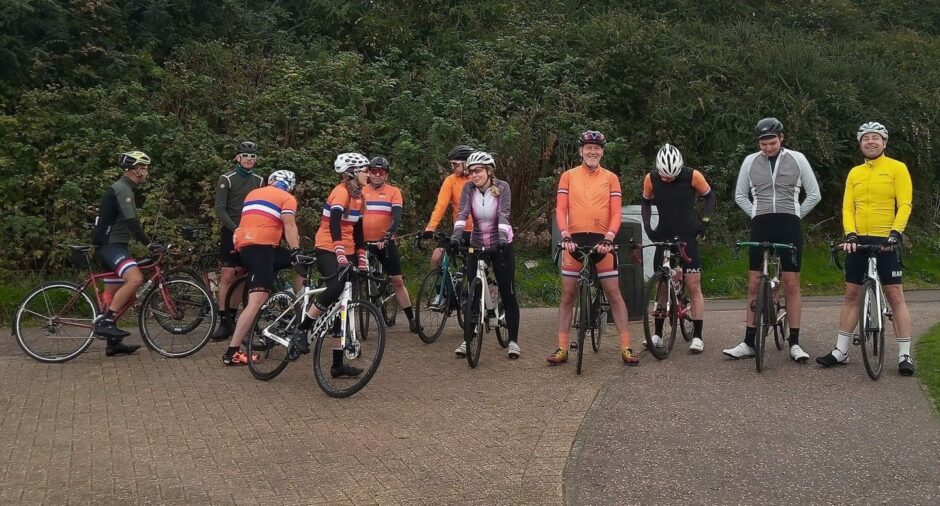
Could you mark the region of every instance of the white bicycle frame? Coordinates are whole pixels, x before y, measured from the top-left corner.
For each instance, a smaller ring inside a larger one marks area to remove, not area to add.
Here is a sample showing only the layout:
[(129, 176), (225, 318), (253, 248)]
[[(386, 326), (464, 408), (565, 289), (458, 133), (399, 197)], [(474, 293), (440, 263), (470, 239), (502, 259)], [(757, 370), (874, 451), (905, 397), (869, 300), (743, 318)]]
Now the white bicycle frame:
[[(483, 296), (480, 301), (480, 317), (487, 320), (487, 311), (492, 308), (496, 316), (496, 322), (499, 322), (502, 315), (499, 314), (499, 309), (493, 301), (490, 292), (486, 274), (489, 272), (489, 265), (484, 259), (481, 254), (477, 260), (477, 266), (475, 278), (481, 280)], [(468, 254), (473, 254), (474, 252), (483, 253), (490, 250), (483, 248), (474, 248), (468, 248)]]
[[(880, 315), (876, 323), (878, 332), (885, 330), (885, 317), (890, 317), (888, 308), (884, 302), (885, 296), (883, 290), (882, 284), (878, 275), (876, 255), (872, 253), (868, 258), (868, 268), (866, 276), (874, 281), (876, 287), (875, 294), (876, 314)], [(867, 290), (863, 296), (868, 297)], [(868, 307), (866, 302), (865, 306)]]

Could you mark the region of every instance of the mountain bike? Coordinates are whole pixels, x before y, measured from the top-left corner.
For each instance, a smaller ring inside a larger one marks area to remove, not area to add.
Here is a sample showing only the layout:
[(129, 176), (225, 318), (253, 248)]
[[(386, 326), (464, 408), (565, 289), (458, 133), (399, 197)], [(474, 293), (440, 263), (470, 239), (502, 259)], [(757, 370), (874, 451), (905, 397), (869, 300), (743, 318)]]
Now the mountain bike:
[[(295, 297), (286, 292), (278, 292), (271, 296), (258, 312), (246, 338), (248, 357), (259, 356), (259, 360), (249, 360), (248, 367), (255, 378), (266, 381), (277, 377), (298, 355), (290, 342), (301, 320), (307, 317), (307, 309), (312, 302), (312, 298), (325, 290), (323, 283), (336, 277), (344, 280), (343, 290), (339, 298), (316, 321), (308, 336), (314, 342), (313, 357), (314, 376), (319, 387), (329, 396), (339, 398), (351, 396), (366, 386), (378, 369), (384, 352), (386, 329), (379, 309), (366, 300), (354, 300), (352, 287), (363, 278), (373, 277), (366, 271), (360, 271), (349, 265), (331, 276), (320, 278), (320, 287), (314, 287), (309, 271), (315, 260), (313, 256), (297, 255), (298, 263), (307, 269), (302, 292)], [(334, 378), (330, 371), (334, 346), (342, 351), (348, 363), (363, 370), (359, 376)]]
[(502, 302), (498, 292), (493, 272), (490, 267), (491, 255), (500, 252), (498, 247), (468, 247), (459, 249), (469, 255), (476, 255), (477, 261), (476, 275), (470, 280), (464, 307), (464, 338), (467, 349), (466, 357), (470, 367), (474, 368), (478, 365), (482, 346), (483, 336), (493, 330), (500, 345), (505, 349), (509, 344), (508, 327)]
[(759, 284), (756, 298), (752, 305), (754, 312), (753, 324), (756, 329), (755, 342), (755, 354), (756, 370), (761, 373), (763, 366), (764, 353), (766, 346), (766, 337), (772, 329), (775, 336), (775, 343), (778, 349), (783, 349), (783, 343), (787, 338), (785, 333), (787, 328), (786, 320), (787, 316), (785, 305), (779, 303), (779, 286), (780, 260), (779, 255), (781, 251), (789, 251), (793, 264), (797, 264), (796, 255), (796, 247), (792, 244), (771, 243), (772, 242), (737, 242), (736, 251), (743, 247), (758, 248), (762, 251), (762, 266), (759, 277)]
[[(590, 331), (592, 349), (596, 353), (600, 350), (601, 342), (610, 312), (610, 306), (600, 284), (595, 264), (590, 258), (595, 252), (595, 246), (578, 246), (574, 253), (582, 265), (578, 275), (577, 290), (577, 296), (572, 317), (572, 327), (578, 328), (577, 339), (577, 351), (576, 374), (581, 374), (583, 358), (585, 351), (584, 343), (586, 336)], [(553, 261), (557, 266), (559, 256), (565, 247), (559, 241), (556, 245)], [(610, 251), (615, 257), (614, 265), (618, 265), (617, 256), (617, 245)]]
[[(94, 340), (94, 326), (106, 305), (98, 285), (102, 280), (119, 278), (114, 272), (93, 272), (89, 254), (93, 247), (88, 245), (72, 245), (70, 257), (75, 268), (88, 270), (88, 275), (81, 284), (68, 281), (55, 281), (44, 283), (26, 295), (15, 311), (13, 331), (19, 345), (29, 356), (41, 362), (58, 363), (73, 359), (86, 350)], [(169, 278), (162, 266), (173, 247), (168, 247), (167, 252), (138, 260), (138, 267), (143, 271), (152, 273), (125, 306), (116, 310), (114, 318), (116, 322), (139, 301), (138, 325), (144, 343), (151, 349), (167, 357), (176, 358), (188, 356), (198, 351), (206, 344), (217, 322), (218, 314), (207, 290), (200, 284), (187, 279)]]
[[(691, 261), (686, 252), (686, 244), (677, 237), (671, 241), (653, 242), (648, 244), (632, 246), (634, 253), (648, 247), (661, 247), (663, 251), (663, 261), (650, 278), (646, 291), (647, 303), (643, 316), (644, 332), (648, 350), (656, 359), (663, 360), (669, 355), (674, 346), (678, 328), (681, 328), (684, 339), (688, 341), (692, 338), (691, 302), (686, 291), (684, 271), (681, 261), (687, 263)], [(668, 332), (664, 330), (667, 322), (669, 326)]]
[[(457, 266), (465, 264), (466, 258), (461, 256), (461, 252), (454, 256), (445, 249), (440, 265), (429, 272), (421, 283), (416, 300), (414, 302), (419, 338), (425, 343), (430, 344), (437, 340), (443, 331), (448, 318), (456, 312), (458, 324), (461, 328), (465, 328), (464, 315), (464, 303), (466, 288), (463, 269)], [(420, 251), (426, 251), (421, 242), (421, 236), (417, 236), (415, 244)], [(441, 233), (434, 233), (434, 240), (439, 241), (449, 236)]]
[[(893, 322), (893, 312), (886, 300), (882, 284), (879, 277), (877, 267), (877, 253), (886, 251), (884, 245), (867, 245), (857, 244), (856, 251), (867, 256), (867, 270), (863, 277), (862, 288), (862, 295), (859, 300), (858, 333), (853, 336), (853, 345), (861, 346), (864, 365), (869, 376), (873, 380), (878, 380), (883, 370), (885, 345), (886, 319)], [(842, 271), (842, 266), (839, 261), (837, 253), (843, 250), (841, 244), (831, 246), (831, 258), (834, 264)], [(899, 251), (896, 245), (888, 250), (892, 250), (899, 255)]]

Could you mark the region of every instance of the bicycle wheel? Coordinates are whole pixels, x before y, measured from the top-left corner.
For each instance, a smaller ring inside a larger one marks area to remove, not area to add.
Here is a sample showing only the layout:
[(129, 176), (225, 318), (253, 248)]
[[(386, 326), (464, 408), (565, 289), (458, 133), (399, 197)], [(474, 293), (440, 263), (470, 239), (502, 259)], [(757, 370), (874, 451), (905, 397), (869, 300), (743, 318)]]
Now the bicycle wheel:
[(98, 315), (97, 307), (92, 298), (80, 285), (63, 281), (55, 281), (40, 285), (24, 297), (15, 312), (13, 330), (20, 348), (31, 357), (40, 362), (53, 363), (65, 362), (79, 355), (89, 347), (94, 339), (93, 332), (94, 321)]
[(226, 308), (236, 310), (236, 314), (239, 314), (247, 304), (248, 295), (247, 286), (248, 275), (247, 274), (236, 277), (228, 288), (226, 295), (227, 299)]
[(602, 289), (598, 284), (593, 284), (591, 290), (593, 294), (592, 303), (596, 309), (591, 327), (591, 337), (592, 349), (596, 353), (600, 350), (601, 342), (606, 326), (609, 312), (609, 307)]
[(387, 327), (395, 326), (397, 319), (397, 315), (399, 311), (399, 304), (395, 293), (390, 284), (387, 283), (382, 285), (383, 286), (380, 292), (383, 303), (381, 306), (381, 312), (385, 323)]
[[(498, 344), (503, 348), (507, 348), (509, 344), (508, 325), (506, 321), (505, 310), (500, 296), (499, 295), (498, 290), (492, 290), (492, 295), (495, 311), (498, 316), (493, 323), (493, 328), (494, 328)], [(496, 286), (494, 281), (492, 287)]]
[(583, 357), (585, 353), (584, 342), (585, 336), (591, 323), (591, 296), (590, 285), (585, 283), (579, 283), (578, 304), (578, 333), (577, 337), (578, 347), (577, 351), (576, 374), (580, 375), (582, 367)]
[[(332, 333), (328, 330), (317, 337), (314, 347), (314, 376), (319, 387), (329, 396), (339, 398), (347, 397), (354, 394), (363, 388), (375, 374), (383, 356), (386, 332), (379, 309), (367, 301), (358, 301), (350, 304), (347, 310), (347, 332), (346, 345), (342, 353), (345, 364), (363, 370), (357, 377), (334, 377), (332, 373), (333, 355), (334, 347), (339, 346), (339, 339), (332, 338)], [(364, 329), (355, 323), (363, 321), (357, 316), (360, 312), (368, 315), (370, 322), (368, 329), (369, 335), (363, 336)]]
[(217, 322), (218, 314), (207, 290), (201, 285), (186, 279), (169, 279), (151, 289), (144, 295), (138, 317), (142, 338), (148, 347), (167, 357), (174, 358), (186, 357), (200, 350), (208, 341)]
[(684, 295), (684, 290), (679, 300), (680, 304), (683, 309), (680, 313), (678, 317), (681, 333), (684, 340), (688, 342), (692, 340), (694, 327), (691, 314), (691, 302), (688, 296)]
[[(659, 360), (666, 359), (674, 346), (678, 328), (677, 319), (677, 303), (675, 293), (670, 291), (669, 287), (670, 279), (661, 272), (656, 272), (650, 279), (647, 290), (647, 304), (644, 313), (644, 333), (648, 349), (653, 356)], [(656, 325), (658, 319), (661, 324), (660, 334), (656, 334)], [(659, 343), (654, 342), (653, 335), (659, 335)]]
[(464, 329), (464, 339), (466, 344), (467, 350), (466, 358), (470, 367), (475, 368), (478, 364), (482, 347), (482, 341), (485, 330), (485, 316), (481, 314), (480, 303), (483, 296), (483, 285), (480, 279), (474, 278), (470, 285), (468, 292), (468, 296), (464, 303), (465, 304)]
[(247, 355), (251, 357), (257, 354), (260, 360), (255, 361), (249, 360), (248, 367), (252, 375), (257, 379), (267, 381), (276, 377), (288, 366), (288, 348), (267, 336), (272, 334), (288, 341), (292, 338), (296, 325), (292, 293), (284, 291), (280, 291), (272, 295), (260, 309), (255, 317), (246, 337)]
[(867, 373), (872, 380), (879, 379), (884, 363), (885, 320), (877, 302), (876, 286), (873, 280), (868, 279), (864, 283), (862, 289), (862, 296), (859, 303), (859, 338), (862, 350), (862, 355)]
[(771, 298), (769, 282), (766, 278), (762, 278), (759, 285), (756, 302), (754, 310), (754, 324), (756, 329), (755, 340), (755, 355), (756, 371), (761, 372), (763, 368), (763, 362), (766, 345), (766, 337), (772, 327), (775, 327), (773, 308)]
[(450, 289), (441, 283), (447, 282), (441, 268), (435, 268), (424, 278), (415, 301), (415, 316), (419, 329), (418, 334), (420, 339), (427, 344), (433, 343), (441, 334), (447, 321), (452, 303)]
[(788, 338), (789, 328), (787, 318), (786, 307), (778, 301), (775, 301), (773, 305), (775, 315), (774, 318), (774, 329), (775, 345), (778, 350), (782, 350)]

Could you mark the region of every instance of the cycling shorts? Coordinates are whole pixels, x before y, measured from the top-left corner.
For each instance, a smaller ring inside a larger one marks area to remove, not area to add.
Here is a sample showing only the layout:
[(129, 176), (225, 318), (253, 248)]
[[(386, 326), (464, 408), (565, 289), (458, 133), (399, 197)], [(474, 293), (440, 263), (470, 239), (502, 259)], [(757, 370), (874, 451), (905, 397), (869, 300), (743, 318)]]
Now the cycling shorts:
[[(803, 237), (800, 217), (795, 215), (786, 213), (760, 214), (751, 220), (750, 233), (750, 242), (772, 242), (786, 244), (793, 244), (796, 248), (795, 256), (788, 250), (778, 250), (781, 262), (781, 272), (800, 272), (801, 261), (803, 248)], [(762, 249), (751, 247), (749, 254), (749, 271), (761, 271), (763, 262)]]
[(291, 266), (291, 256), (289, 251), (282, 246), (275, 247), (267, 245), (246, 245), (239, 250), (241, 264), (247, 269), (248, 273), (247, 287), (249, 292), (271, 292), (273, 288), (276, 272)]
[[(878, 277), (883, 285), (893, 285), (902, 283), (903, 269), (896, 251), (876, 252), (876, 256)], [(855, 252), (846, 255), (845, 264), (845, 281), (850, 284), (861, 285), (868, 268), (868, 252)], [(886, 241), (885, 237), (861, 236), (857, 239), (859, 244), (864, 245), (880, 244)]]
[[(680, 262), (686, 274), (701, 273), (702, 271), (700, 258), (699, 245), (696, 237), (680, 237), (680, 241), (686, 242), (686, 254), (690, 260), (688, 263), (680, 258)], [(663, 247), (656, 247), (654, 252), (653, 267), (654, 271), (662, 265), (663, 259)]]
[(98, 252), (98, 256), (107, 268), (118, 275), (114, 278), (109, 277), (102, 280), (107, 284), (118, 284), (123, 283), (123, 279), (126, 273), (132, 269), (138, 268), (138, 264), (135, 258), (130, 255), (127, 243), (112, 243), (101, 247)]
[[(608, 278), (614, 278), (618, 276), (617, 263), (616, 265), (615, 256), (612, 252), (605, 255), (594, 253), (589, 257), (596, 267), (598, 278), (602, 280)], [(583, 264), (572, 255), (565, 250), (562, 254), (562, 260), (561, 269), (563, 277), (576, 278), (578, 277)], [(576, 233), (571, 236), (572, 241), (579, 247), (583, 247), (594, 246), (604, 238), (604, 234), (590, 233)]]
[(373, 255), (381, 264), (385, 272), (389, 276), (397, 276), (402, 274), (399, 250), (395, 241), (387, 241), (384, 248), (380, 249), (374, 246), (369, 246), (369, 250)]

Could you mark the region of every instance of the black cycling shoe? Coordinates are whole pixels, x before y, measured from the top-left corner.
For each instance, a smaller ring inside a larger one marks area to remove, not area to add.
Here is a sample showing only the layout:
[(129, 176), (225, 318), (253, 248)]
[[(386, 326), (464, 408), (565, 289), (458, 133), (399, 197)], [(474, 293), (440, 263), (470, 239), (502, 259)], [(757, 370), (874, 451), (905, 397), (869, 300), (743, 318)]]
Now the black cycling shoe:
[(409, 321), (409, 331), (413, 333), (417, 333), (421, 330), (416, 319), (413, 319)]
[(131, 335), (130, 333), (122, 329), (118, 328), (113, 320), (102, 320), (94, 325), (94, 334), (99, 337), (109, 339), (122, 339)]
[(330, 371), (333, 378), (346, 377), (354, 378), (359, 376), (363, 371), (362, 369), (345, 364), (338, 366), (333, 366)]
[(291, 346), (300, 354), (307, 354), (310, 352), (308, 335), (308, 331), (304, 330), (297, 330), (294, 334), (291, 340)]
[(844, 359), (840, 362), (831, 352), (824, 356), (820, 356), (815, 359), (818, 364), (824, 367), (832, 367), (838, 365), (844, 365), (848, 363), (848, 356), (846, 355)]
[(899, 368), (899, 374), (903, 376), (912, 376), (915, 372), (915, 368), (911, 358), (909, 355), (903, 355), (903, 359), (899, 363), (898, 370)]
[(108, 338), (106, 349), (106, 356), (124, 355), (128, 355), (133, 353), (140, 348), (140, 345), (129, 345), (122, 343), (122, 338)]

